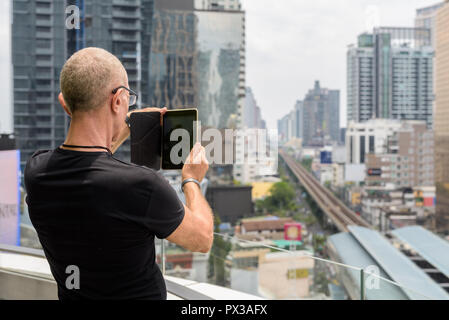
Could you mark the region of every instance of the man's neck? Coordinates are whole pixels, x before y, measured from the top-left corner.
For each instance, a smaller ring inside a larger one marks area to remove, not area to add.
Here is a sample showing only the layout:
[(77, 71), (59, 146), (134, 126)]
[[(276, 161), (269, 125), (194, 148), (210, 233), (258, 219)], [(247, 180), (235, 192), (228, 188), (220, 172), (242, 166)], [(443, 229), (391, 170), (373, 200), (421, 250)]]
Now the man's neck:
[[(68, 145), (85, 146), (99, 146), (111, 149), (112, 137), (112, 130), (107, 122), (100, 119), (92, 117), (87, 114), (73, 116), (68, 133), (66, 138), (64, 144)], [(87, 151), (87, 152), (106, 151), (102, 149), (68, 148), (72, 150)]]

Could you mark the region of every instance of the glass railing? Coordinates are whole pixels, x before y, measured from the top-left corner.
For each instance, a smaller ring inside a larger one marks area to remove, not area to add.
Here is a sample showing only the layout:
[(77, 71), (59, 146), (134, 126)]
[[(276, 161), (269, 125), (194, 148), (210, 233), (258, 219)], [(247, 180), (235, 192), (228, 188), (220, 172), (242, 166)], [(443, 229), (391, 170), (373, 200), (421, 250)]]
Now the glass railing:
[(217, 285), (266, 299), (285, 300), (401, 300), (427, 300), (432, 298), (393, 281), (374, 265), (363, 268), (349, 265), (323, 257), (318, 253), (314, 254), (313, 249), (307, 246), (280, 248), (267, 242), (257, 242), (245, 240), (225, 234), (215, 233), (213, 246), (209, 254), (193, 253), (165, 240), (157, 240), (157, 262), (164, 275), (187, 279), (199, 282)]
[[(361, 299), (374, 300), (403, 300), (414, 299), (422, 300), (433, 299), (418, 290), (414, 290), (389, 278), (384, 272), (375, 266), (360, 267), (342, 263), (326, 248), (318, 248), (315, 252), (313, 247), (308, 245), (306, 240), (298, 245), (281, 242), (284, 247), (279, 247), (273, 243), (280, 243), (276, 241), (252, 241), (221, 233), (215, 233), (213, 246), (209, 253), (205, 254), (191, 252), (166, 240), (155, 239), (156, 251), (156, 262), (164, 275), (191, 280), (196, 282), (216, 285), (266, 299), (308, 299), (357, 300)], [(28, 227), (23, 218), (21, 231), (22, 237), (21, 245), (25, 247), (40, 248), (37, 244), (38, 240), (32, 227)]]

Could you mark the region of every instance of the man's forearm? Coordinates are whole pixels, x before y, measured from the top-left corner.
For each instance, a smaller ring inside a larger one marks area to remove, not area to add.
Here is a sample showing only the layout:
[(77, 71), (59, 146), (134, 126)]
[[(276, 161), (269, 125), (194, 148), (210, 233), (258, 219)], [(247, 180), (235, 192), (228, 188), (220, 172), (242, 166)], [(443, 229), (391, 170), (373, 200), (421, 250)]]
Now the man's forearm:
[(200, 216), (208, 225), (211, 231), (213, 232), (214, 223), (213, 218), (213, 214), (211, 209), (208, 203), (201, 192), (200, 188), (194, 183), (188, 183), (184, 185), (184, 191), (186, 202), (186, 206), (195, 214)]

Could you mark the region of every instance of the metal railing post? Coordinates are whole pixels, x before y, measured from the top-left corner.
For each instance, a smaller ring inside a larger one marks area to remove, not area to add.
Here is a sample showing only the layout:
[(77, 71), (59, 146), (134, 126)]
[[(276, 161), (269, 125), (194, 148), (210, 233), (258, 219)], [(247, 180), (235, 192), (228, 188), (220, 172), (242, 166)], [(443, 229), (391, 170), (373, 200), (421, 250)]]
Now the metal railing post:
[(162, 270), (162, 274), (165, 275), (166, 266), (164, 265), (166, 264), (165, 257), (166, 259), (165, 254), (165, 246), (164, 244), (165, 240), (163, 239), (161, 239), (161, 258)]
[(365, 300), (365, 286), (364, 275), (364, 271), (363, 267), (360, 271), (361, 278), (360, 281), (361, 279), (360, 292), (360, 298), (361, 300)]

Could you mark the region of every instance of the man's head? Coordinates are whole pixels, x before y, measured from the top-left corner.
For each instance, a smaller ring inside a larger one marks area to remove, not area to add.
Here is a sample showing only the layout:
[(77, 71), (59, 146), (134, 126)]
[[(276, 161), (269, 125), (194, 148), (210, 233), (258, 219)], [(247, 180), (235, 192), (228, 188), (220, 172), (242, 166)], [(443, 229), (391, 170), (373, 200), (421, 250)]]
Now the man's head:
[(127, 74), (121, 62), (113, 55), (105, 50), (98, 48), (86, 48), (77, 52), (70, 57), (65, 64), (61, 72), (60, 79), (60, 86), (62, 93), (59, 98), (60, 102), (67, 113), (74, 119), (78, 115), (84, 114), (95, 115), (99, 115), (107, 121), (110, 120), (114, 128), (124, 120), (128, 111), (129, 93), (126, 89), (120, 88), (114, 94), (112, 91), (121, 86), (128, 88), (128, 83)]

